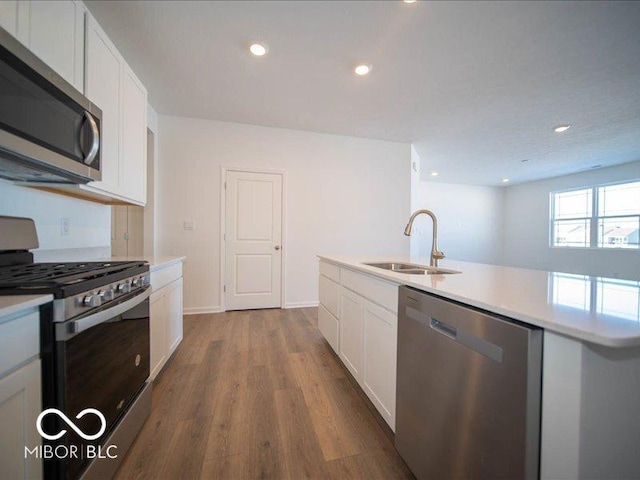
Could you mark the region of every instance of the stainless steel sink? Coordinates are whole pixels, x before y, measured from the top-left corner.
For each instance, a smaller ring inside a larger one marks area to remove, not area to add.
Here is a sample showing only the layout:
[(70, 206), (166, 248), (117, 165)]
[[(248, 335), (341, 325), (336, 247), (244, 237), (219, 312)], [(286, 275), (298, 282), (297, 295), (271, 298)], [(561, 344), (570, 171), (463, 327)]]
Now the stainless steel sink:
[(462, 272), (436, 267), (432, 267), (406, 263), (397, 263), (384, 262), (380, 263), (364, 263), (364, 265), (375, 267), (399, 273), (410, 274), (456, 274)]

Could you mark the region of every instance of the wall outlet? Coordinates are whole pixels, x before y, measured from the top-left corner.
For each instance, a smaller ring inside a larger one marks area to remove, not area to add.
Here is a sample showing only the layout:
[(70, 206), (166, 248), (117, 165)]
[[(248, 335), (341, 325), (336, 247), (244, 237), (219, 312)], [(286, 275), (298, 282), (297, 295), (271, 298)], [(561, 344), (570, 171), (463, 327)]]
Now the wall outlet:
[(68, 236), (70, 232), (70, 219), (67, 217), (62, 217), (60, 223), (60, 235), (63, 236)]
[(196, 226), (195, 221), (191, 220), (184, 220), (183, 223), (183, 229), (192, 231), (196, 229)]

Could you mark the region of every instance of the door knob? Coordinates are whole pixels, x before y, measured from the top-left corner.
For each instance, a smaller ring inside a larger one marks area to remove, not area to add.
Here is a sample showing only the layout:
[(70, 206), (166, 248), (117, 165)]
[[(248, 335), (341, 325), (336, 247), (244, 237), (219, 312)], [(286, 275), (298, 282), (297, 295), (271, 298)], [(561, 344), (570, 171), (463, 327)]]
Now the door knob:
[(280, 250), (281, 247), (278, 245), (276, 245), (275, 248), (276, 251)]

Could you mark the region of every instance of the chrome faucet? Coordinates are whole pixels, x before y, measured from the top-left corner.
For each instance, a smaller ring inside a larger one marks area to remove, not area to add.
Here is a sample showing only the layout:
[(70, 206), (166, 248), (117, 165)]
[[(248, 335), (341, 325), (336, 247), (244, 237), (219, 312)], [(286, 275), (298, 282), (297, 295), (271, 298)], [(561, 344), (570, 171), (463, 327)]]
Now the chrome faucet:
[(437, 220), (435, 214), (431, 211), (426, 209), (422, 209), (414, 212), (411, 216), (405, 228), (404, 233), (407, 237), (411, 235), (411, 230), (414, 220), (418, 215), (423, 214), (430, 216), (433, 222), (433, 230), (432, 245), (430, 259), (430, 266), (434, 267), (438, 267), (438, 261), (445, 258), (445, 254), (437, 249)]

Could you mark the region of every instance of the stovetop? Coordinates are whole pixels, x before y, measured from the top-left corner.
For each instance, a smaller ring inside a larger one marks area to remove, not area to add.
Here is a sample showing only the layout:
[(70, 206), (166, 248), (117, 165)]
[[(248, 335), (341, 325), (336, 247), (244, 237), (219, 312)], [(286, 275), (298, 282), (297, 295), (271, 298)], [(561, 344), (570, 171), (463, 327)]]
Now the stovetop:
[(107, 261), (103, 262), (47, 263), (37, 263), (0, 267), (0, 295), (32, 294), (51, 293), (57, 298), (61, 298), (123, 278), (141, 272), (148, 271), (148, 264), (143, 261)]

